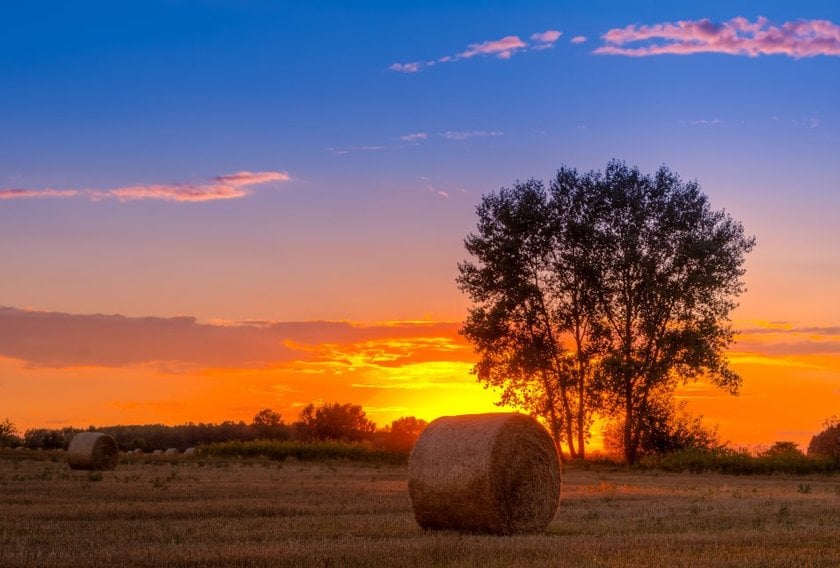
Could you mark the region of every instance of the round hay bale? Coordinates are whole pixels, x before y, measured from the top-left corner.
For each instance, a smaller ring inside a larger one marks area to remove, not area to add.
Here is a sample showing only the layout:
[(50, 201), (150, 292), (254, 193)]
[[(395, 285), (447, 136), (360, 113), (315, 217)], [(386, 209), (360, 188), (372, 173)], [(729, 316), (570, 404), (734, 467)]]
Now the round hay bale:
[(191, 456), (195, 454), (196, 450), (194, 447), (189, 447), (184, 451), (184, 455), (187, 456)]
[(157, 449), (153, 451), (152, 454), (153, 455), (158, 456), (156, 455), (161, 455), (163, 454), (163, 450)]
[(432, 421), (420, 436), (411, 454), (409, 465), (409, 492), (416, 521), (423, 528), (502, 534), (536, 532), (545, 530), (557, 511), (560, 495), (560, 466), (555, 446), (547, 431), (532, 417), (516, 413), (496, 413), (442, 417)]
[(138, 455), (143, 454), (143, 450), (139, 448), (135, 448), (132, 453)]
[(180, 453), (178, 449), (176, 448), (168, 448), (164, 453), (165, 456), (178, 456)]
[(67, 450), (67, 460), (71, 469), (78, 470), (112, 470), (116, 468), (119, 456), (119, 451), (117, 443), (114, 438), (106, 434), (95, 432), (82, 432), (75, 435), (72, 439)]

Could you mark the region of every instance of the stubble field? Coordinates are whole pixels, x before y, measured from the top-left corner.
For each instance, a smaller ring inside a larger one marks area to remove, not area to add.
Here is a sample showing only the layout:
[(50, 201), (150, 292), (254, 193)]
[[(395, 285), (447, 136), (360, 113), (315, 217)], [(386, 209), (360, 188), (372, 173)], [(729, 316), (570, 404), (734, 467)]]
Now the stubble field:
[(840, 477), (748, 476), (673, 474), (605, 469), (566, 469), (560, 510), (545, 535), (501, 537), (422, 531), (413, 521), (407, 490), (407, 467), (329, 463), (183, 459), (173, 461), (144, 459), (121, 464), (115, 472), (72, 472), (62, 461), (36, 460), (8, 453), (0, 456), (0, 566), (218, 566), (222, 565), (355, 566), (840, 566)]

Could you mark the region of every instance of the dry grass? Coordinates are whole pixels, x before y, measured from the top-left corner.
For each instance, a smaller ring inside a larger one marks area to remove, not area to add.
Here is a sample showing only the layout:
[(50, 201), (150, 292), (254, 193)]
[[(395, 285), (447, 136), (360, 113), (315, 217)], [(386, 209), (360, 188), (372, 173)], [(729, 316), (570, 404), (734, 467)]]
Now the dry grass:
[(573, 470), (565, 472), (560, 510), (545, 535), (501, 537), (422, 531), (414, 522), (407, 491), (405, 467), (302, 463), (138, 460), (111, 472), (70, 471), (59, 457), (56, 462), (22, 459), (20, 451), (0, 454), (0, 566), (103, 565), (213, 566), (225, 565), (352, 566), (525, 566), (544, 565), (593, 566), (840, 566), (840, 477), (750, 477)]

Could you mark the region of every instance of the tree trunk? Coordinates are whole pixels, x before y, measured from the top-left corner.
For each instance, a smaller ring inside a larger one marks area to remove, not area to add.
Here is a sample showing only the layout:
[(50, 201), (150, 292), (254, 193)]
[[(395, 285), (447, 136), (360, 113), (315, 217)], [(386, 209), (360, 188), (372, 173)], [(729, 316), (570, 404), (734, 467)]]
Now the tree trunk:
[(636, 417), (633, 410), (632, 399), (632, 393), (626, 393), (625, 408), (624, 435), (624, 454), (626, 462), (630, 465), (634, 465), (637, 458), (637, 447), (634, 434)]

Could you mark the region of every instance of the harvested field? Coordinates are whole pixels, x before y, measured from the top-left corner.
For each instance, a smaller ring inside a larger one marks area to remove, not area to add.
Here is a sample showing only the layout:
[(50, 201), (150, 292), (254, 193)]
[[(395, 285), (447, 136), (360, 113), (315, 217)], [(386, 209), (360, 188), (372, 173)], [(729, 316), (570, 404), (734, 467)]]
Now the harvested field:
[(546, 534), (502, 537), (423, 531), (414, 521), (407, 490), (407, 467), (300, 462), (139, 459), (122, 463), (116, 472), (70, 471), (60, 457), (32, 460), (18, 452), (4, 452), (0, 457), (0, 566), (106, 565), (212, 566), (216, 565), (455, 566), (526, 566), (563, 564), (573, 566), (840, 566), (840, 476), (732, 476), (575, 469), (565, 470), (560, 509)]

